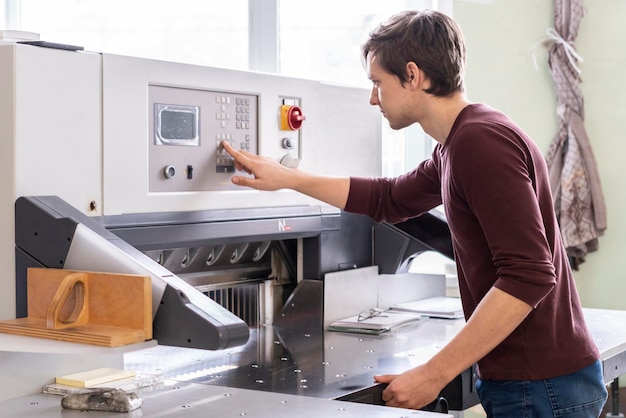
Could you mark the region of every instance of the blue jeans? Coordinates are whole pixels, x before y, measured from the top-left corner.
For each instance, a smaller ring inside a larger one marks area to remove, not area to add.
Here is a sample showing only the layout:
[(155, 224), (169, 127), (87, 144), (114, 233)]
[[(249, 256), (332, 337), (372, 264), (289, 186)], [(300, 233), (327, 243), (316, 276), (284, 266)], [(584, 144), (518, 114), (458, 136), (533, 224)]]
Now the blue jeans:
[(584, 418), (598, 418), (607, 399), (607, 390), (603, 380), (601, 363), (597, 361), (591, 365), (571, 374), (545, 380), (521, 381), (477, 380), (476, 387), (481, 403), (489, 418), (547, 418), (551, 417)]

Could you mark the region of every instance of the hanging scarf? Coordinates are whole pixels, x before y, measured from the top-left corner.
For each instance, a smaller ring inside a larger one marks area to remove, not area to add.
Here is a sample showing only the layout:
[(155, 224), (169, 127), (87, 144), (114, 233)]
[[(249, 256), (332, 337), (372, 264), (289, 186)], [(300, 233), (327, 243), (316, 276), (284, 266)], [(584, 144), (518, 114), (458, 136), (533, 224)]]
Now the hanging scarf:
[(587, 253), (598, 249), (598, 237), (602, 235), (606, 228), (606, 208), (600, 180), (590, 142), (584, 127), (584, 102), (581, 90), (579, 85), (581, 81), (578, 62), (583, 60), (575, 49), (574, 44), (580, 21), (584, 14), (581, 0), (555, 0), (555, 28), (547, 30), (551, 45), (549, 51), (549, 67), (555, 84), (557, 97), (557, 112), (559, 119), (559, 130), (550, 147), (546, 158), (549, 167), (551, 184), (556, 210), (563, 238), (572, 267), (576, 270), (585, 259)]

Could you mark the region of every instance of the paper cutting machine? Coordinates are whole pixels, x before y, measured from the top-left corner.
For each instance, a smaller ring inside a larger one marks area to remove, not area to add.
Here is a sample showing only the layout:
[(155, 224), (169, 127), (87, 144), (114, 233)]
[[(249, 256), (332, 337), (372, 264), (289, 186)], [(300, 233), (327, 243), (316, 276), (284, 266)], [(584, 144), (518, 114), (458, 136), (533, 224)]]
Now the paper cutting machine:
[[(118, 272), (149, 275), (153, 282), (154, 336), (160, 344), (209, 349), (220, 349), (243, 344), (248, 340), (249, 326), (266, 321), (273, 308), (260, 305), (284, 302), (275, 279), (267, 281), (273, 269), (295, 270), (297, 246), (291, 249), (290, 242), (303, 237), (307, 253), (311, 254), (303, 268), (311, 278), (333, 268), (319, 263), (320, 256), (328, 263), (335, 266), (338, 257), (349, 257), (351, 265), (368, 265), (370, 261), (369, 221), (314, 206), (271, 208), (222, 211), (204, 211), (117, 216), (94, 219), (83, 214), (57, 196), (21, 197), (15, 203), (16, 223), (16, 303), (19, 317), (26, 316), (26, 275), (28, 267), (48, 267), (78, 270)], [(351, 228), (354, 233), (363, 235), (360, 247), (351, 242), (340, 242), (346, 235), (338, 233), (343, 219), (343, 228)], [(276, 267), (278, 257), (283, 267)], [(276, 297), (263, 297), (274, 292)], [(293, 270), (286, 275), (292, 278)]]

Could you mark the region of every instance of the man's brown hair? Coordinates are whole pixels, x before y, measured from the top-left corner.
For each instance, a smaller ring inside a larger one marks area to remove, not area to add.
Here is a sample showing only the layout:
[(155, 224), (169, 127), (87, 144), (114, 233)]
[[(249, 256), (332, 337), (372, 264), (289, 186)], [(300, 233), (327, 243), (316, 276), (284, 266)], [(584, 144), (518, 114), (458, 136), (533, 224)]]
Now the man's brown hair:
[(362, 58), (365, 63), (369, 54), (374, 54), (382, 68), (389, 73), (397, 76), (403, 85), (408, 81), (408, 75), (406, 71), (406, 64), (413, 61), (425, 74), (431, 83), (431, 87), (425, 91), (432, 95), (444, 97), (464, 89), (465, 46), (462, 32), (454, 20), (443, 13), (431, 10), (419, 11), (411, 10), (402, 12), (391, 17), (388, 21), (381, 24), (370, 33), (369, 38), (362, 47)]

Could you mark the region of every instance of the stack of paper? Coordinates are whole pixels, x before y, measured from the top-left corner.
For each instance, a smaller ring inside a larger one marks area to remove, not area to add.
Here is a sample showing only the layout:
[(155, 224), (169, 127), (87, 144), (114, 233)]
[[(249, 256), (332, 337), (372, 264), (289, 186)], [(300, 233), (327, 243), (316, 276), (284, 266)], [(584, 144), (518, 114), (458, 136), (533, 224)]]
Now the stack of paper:
[(353, 316), (340, 320), (334, 322), (329, 325), (328, 330), (333, 331), (351, 332), (369, 334), (378, 334), (420, 319), (420, 316), (413, 313), (388, 311), (378, 311), (373, 315), (364, 315), (362, 314)]
[(431, 317), (452, 319), (463, 318), (464, 316), (460, 298), (450, 297), (433, 297), (394, 305), (390, 308), (392, 311), (405, 312), (409, 312)]
[(60, 376), (55, 379), (56, 383), (59, 384), (84, 388), (111, 382), (117, 380), (135, 376), (135, 372), (120, 369), (108, 368), (101, 368), (97, 369)]
[[(48, 384), (43, 387), (43, 393), (63, 396), (72, 393), (83, 393), (92, 389), (104, 388), (111, 389), (119, 389), (127, 392), (144, 393), (153, 391), (162, 388), (165, 382), (163, 374), (137, 374), (130, 377), (115, 380), (93, 384), (93, 381), (85, 381), (81, 379), (72, 379), (75, 384), (79, 382), (80, 386), (75, 386), (58, 383), (52, 383)], [(85, 383), (89, 384), (82, 387)]]

